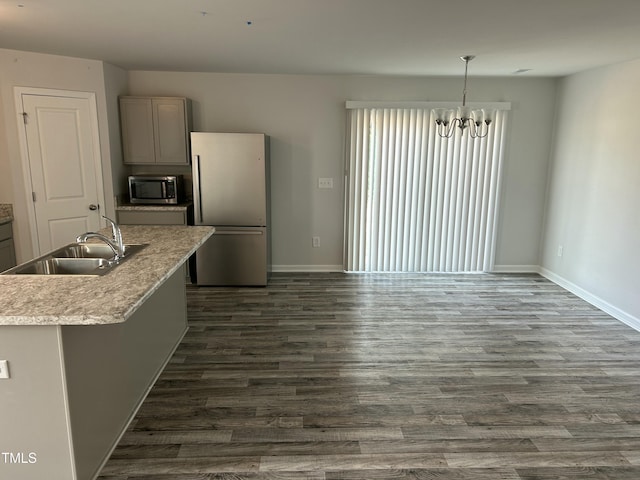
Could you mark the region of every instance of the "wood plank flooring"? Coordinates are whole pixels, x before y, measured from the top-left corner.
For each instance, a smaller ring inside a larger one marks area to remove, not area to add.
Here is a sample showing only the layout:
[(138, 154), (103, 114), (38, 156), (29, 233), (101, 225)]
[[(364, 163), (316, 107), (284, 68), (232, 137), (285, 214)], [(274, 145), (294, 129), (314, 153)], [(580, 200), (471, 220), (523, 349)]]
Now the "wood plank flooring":
[(465, 480), (640, 479), (640, 334), (538, 275), (414, 275), (274, 274), (268, 288), (188, 288), (190, 330), (101, 473), (100, 480), (325, 480), (432, 479)]

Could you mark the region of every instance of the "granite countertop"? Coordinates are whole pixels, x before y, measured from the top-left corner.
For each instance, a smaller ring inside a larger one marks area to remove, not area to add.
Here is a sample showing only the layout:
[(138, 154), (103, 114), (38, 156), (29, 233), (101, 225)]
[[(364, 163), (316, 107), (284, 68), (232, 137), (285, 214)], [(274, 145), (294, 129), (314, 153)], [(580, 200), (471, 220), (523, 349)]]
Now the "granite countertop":
[(3, 224), (8, 223), (13, 221), (13, 212), (12, 205), (10, 204), (0, 204), (0, 225)]
[(162, 205), (136, 204), (132, 204), (128, 203), (117, 205), (115, 209), (117, 211), (186, 211), (189, 207), (193, 205), (193, 202), (185, 202), (175, 205), (168, 205), (170, 204)]
[(149, 245), (105, 275), (97, 276), (0, 275), (0, 325), (93, 325), (119, 323), (128, 319), (159, 286), (173, 274), (213, 233), (215, 228), (206, 226), (184, 226), (178, 225), (154, 226), (122, 225), (123, 242), (133, 244), (144, 243)]

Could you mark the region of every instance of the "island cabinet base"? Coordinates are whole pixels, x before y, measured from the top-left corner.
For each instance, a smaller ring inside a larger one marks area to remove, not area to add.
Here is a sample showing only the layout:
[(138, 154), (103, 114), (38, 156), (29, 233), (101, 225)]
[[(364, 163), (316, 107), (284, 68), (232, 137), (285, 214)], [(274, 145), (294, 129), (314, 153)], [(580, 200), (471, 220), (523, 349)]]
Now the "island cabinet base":
[(0, 333), (0, 352), (11, 360), (11, 379), (0, 381), (0, 399), (4, 410), (0, 416), (0, 450), (11, 454), (5, 462), (0, 454), (0, 477), (15, 480), (31, 480), (38, 477), (53, 480), (90, 480), (95, 478), (187, 330), (184, 272), (182, 267), (164, 283), (124, 323), (90, 326), (5, 326)]

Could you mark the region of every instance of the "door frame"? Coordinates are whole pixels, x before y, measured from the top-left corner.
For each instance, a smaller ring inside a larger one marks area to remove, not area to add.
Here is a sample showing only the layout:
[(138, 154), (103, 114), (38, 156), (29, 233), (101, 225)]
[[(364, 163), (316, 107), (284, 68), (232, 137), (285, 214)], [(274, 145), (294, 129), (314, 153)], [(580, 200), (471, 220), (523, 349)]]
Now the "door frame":
[[(16, 111), (16, 118), (18, 129), (18, 135), (23, 181), (28, 217), (28, 222), (33, 253), (35, 257), (41, 255), (37, 234), (37, 229), (35, 207), (32, 196), (33, 189), (25, 126), (22, 111), (23, 113), (22, 95), (28, 95), (62, 97), (88, 100), (90, 115), (90, 126), (92, 134), (93, 153), (98, 201), (103, 212), (105, 207), (104, 184), (102, 170), (102, 160), (100, 144), (97, 103), (95, 93), (90, 92), (28, 87), (14, 86), (14, 99)], [(105, 222), (100, 217), (100, 225), (104, 226)]]

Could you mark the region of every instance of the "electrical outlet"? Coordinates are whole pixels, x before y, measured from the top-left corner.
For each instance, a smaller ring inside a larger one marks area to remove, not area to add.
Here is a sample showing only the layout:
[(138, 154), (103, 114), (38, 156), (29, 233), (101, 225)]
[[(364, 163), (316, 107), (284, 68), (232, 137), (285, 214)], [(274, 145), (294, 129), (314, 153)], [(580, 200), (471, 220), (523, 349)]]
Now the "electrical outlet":
[(558, 248), (557, 252), (557, 256), (560, 257), (564, 256), (563, 255), (563, 247), (561, 244)]
[(312, 247), (315, 248), (319, 248), (320, 246), (320, 238), (319, 236), (316, 236), (312, 237)]
[(10, 378), (10, 376), (8, 366), (8, 361), (6, 360), (0, 360), (0, 379), (6, 379)]
[(332, 189), (333, 187), (333, 178), (319, 178), (318, 181), (318, 188), (323, 189)]

